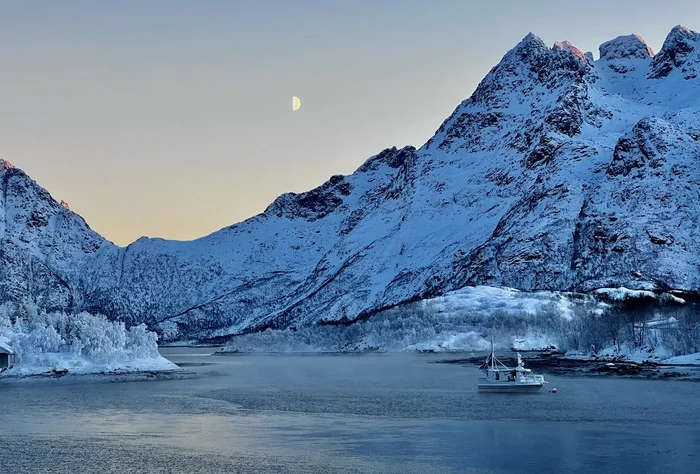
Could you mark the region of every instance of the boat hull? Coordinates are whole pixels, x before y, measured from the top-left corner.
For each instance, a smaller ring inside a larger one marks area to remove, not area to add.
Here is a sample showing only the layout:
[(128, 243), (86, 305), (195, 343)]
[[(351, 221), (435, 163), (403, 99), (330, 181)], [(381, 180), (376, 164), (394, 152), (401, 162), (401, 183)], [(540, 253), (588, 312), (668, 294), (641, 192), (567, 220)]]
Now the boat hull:
[(522, 384), (510, 382), (511, 383), (484, 383), (480, 382), (478, 385), (478, 391), (483, 392), (517, 393), (531, 393), (538, 392), (543, 386), (543, 384)]

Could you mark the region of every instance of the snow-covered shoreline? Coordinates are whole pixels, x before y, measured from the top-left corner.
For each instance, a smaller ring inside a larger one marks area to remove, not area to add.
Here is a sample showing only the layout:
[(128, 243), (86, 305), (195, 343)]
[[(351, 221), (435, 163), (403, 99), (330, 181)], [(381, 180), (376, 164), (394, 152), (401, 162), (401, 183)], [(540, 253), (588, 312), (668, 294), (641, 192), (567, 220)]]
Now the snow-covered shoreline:
[(575, 352), (567, 353), (557, 358), (560, 360), (571, 360), (591, 362), (627, 362), (639, 364), (649, 363), (659, 365), (665, 365), (674, 366), (679, 365), (700, 366), (700, 353), (687, 354), (673, 357), (669, 356), (667, 351), (663, 349), (649, 352), (649, 350), (623, 351), (616, 351), (611, 348), (605, 351), (602, 351), (596, 354), (584, 354)]
[[(658, 294), (648, 291), (635, 291), (624, 288), (608, 288), (590, 295), (543, 291), (527, 292), (506, 288), (478, 286), (464, 288), (438, 297), (404, 305), (382, 312), (367, 319), (344, 325), (332, 324), (305, 326), (246, 334), (232, 338), (223, 351), (233, 353), (347, 353), (380, 352), (468, 353), (483, 352), (490, 347), (490, 333), (495, 335), (496, 349), (526, 351), (555, 350), (570, 360), (650, 362), (661, 363), (678, 360), (700, 364), (692, 355), (697, 351), (695, 333), (700, 325), (693, 305), (666, 298), (667, 293)], [(636, 302), (647, 301), (642, 309)], [(630, 304), (634, 305), (631, 310), (624, 307)]]
[(100, 364), (84, 359), (75, 359), (69, 354), (57, 353), (53, 355), (61, 361), (51, 365), (19, 365), (0, 373), (0, 377), (8, 377), (45, 375), (50, 376), (69, 374), (76, 375), (118, 374), (148, 372), (169, 372), (180, 370), (178, 366), (161, 356), (152, 358), (128, 360), (107, 364)]
[(38, 375), (91, 374), (103, 374), (175, 371), (180, 368), (159, 354), (157, 343), (158, 335), (148, 330), (143, 324), (126, 329), (124, 322), (108, 321), (105, 317), (84, 312), (78, 314), (52, 313), (40, 312), (36, 307), (29, 305), (17, 307), (7, 303), (0, 306), (0, 341), (13, 351), (13, 366), (1, 372), (0, 377), (18, 377)]

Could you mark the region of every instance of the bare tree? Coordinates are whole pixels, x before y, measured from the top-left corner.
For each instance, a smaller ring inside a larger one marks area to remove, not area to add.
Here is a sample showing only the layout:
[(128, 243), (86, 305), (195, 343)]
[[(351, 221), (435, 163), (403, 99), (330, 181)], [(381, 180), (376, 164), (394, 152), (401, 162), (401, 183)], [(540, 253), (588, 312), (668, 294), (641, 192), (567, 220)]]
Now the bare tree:
[(624, 324), (624, 318), (619, 308), (611, 307), (602, 314), (600, 319), (601, 319), (602, 326), (607, 336), (618, 352), (621, 350), (622, 336)]
[(691, 353), (700, 352), (700, 315), (697, 308), (688, 306), (677, 312), (678, 315), (676, 325), (676, 337), (680, 346), (680, 350), (684, 353)]

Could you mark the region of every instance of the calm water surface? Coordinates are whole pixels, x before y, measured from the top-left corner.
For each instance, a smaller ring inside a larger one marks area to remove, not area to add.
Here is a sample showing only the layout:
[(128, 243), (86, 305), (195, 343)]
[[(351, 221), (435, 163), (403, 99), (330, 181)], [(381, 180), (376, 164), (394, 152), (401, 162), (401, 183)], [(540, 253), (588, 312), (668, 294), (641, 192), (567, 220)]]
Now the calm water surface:
[(212, 349), (163, 349), (163, 353), (189, 373), (172, 377), (66, 377), (54, 380), (0, 380), (0, 435), (0, 473), (367, 473), (503, 473), (622, 472), (700, 473), (700, 383), (611, 378), (548, 378), (558, 394), (480, 394), (476, 392), (477, 369), (453, 364), (434, 364), (446, 356), (424, 355), (305, 355), (210, 356)]

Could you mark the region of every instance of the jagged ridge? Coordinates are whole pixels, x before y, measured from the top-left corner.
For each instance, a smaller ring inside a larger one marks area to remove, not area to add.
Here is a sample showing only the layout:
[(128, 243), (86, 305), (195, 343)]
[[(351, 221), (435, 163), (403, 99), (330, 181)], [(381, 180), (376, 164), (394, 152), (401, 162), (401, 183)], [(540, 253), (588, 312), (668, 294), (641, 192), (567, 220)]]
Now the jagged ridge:
[(116, 247), (93, 233), (80, 218), (56, 202), (23, 173), (3, 164), (2, 231), (3, 299), (35, 299), (45, 305), (100, 312), (132, 322), (145, 321), (179, 338), (214, 338), (261, 328), (361, 318), (383, 307), (476, 284), (503, 285), (528, 290), (538, 289), (586, 291), (605, 286), (697, 290), (700, 284), (698, 222), (700, 91), (695, 79), (700, 62), (697, 33), (680, 26), (673, 29), (656, 56), (638, 35), (622, 36), (601, 45), (599, 61), (565, 41), (550, 47), (531, 33), (503, 57), (422, 148), (387, 149), (366, 161), (352, 176), (336, 176), (308, 193), (280, 195), (262, 214), (190, 243), (142, 238), (125, 248)]

